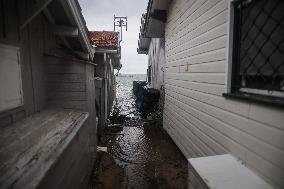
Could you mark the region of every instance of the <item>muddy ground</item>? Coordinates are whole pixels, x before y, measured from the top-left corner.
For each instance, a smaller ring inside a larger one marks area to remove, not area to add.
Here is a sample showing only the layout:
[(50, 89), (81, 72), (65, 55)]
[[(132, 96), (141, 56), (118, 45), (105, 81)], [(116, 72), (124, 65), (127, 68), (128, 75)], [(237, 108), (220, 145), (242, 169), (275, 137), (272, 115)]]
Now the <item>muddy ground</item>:
[(124, 124), (123, 131), (115, 134), (113, 133), (106, 135), (106, 142), (105, 144), (108, 148), (108, 152), (99, 152), (99, 157), (91, 178), (91, 188), (102, 189), (129, 188), (157, 188), (170, 189), (179, 188), (177, 189), (187, 188), (187, 161), (168, 135), (163, 129), (161, 125), (154, 122), (143, 122), (138, 116), (129, 120)]

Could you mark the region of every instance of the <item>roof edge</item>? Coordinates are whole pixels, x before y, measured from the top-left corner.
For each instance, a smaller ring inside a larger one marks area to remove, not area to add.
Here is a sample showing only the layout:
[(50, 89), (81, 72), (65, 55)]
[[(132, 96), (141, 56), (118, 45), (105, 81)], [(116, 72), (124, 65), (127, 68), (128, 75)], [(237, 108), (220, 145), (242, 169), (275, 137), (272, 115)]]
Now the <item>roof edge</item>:
[(90, 56), (91, 60), (92, 58), (93, 60), (95, 51), (90, 42), (87, 29), (84, 18), (80, 10), (82, 9), (78, 6), (78, 4), (77, 0), (66, 0), (62, 1), (62, 0), (61, 1), (62, 6), (68, 6), (68, 8), (71, 12), (72, 15), (71, 16), (73, 17), (76, 24), (79, 30), (80, 36), (82, 39), (83, 44), (85, 48), (88, 52)]

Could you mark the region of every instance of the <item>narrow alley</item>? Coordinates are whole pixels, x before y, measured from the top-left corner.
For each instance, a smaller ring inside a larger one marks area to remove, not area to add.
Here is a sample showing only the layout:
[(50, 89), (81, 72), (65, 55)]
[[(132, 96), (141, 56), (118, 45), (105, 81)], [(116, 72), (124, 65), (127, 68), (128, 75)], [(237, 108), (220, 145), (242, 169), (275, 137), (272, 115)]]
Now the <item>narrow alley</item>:
[(100, 144), (107, 147), (107, 152), (99, 152), (98, 160), (92, 175), (90, 184), (92, 189), (99, 188), (109, 189), (114, 188), (167, 188), (171, 189), (178, 188), (187, 188), (187, 161), (178, 148), (166, 132), (164, 131), (160, 122), (153, 120), (151, 121), (143, 120), (140, 116), (135, 107), (135, 99), (132, 93), (132, 84), (133, 80), (143, 80), (146, 76), (141, 74), (142, 75), (125, 75), (117, 77), (117, 101), (122, 115), (127, 115), (125, 123), (123, 125), (123, 131), (116, 133), (107, 133), (105, 140), (105, 144)]
[(0, 0), (0, 189), (284, 189), (284, 0), (79, 0)]

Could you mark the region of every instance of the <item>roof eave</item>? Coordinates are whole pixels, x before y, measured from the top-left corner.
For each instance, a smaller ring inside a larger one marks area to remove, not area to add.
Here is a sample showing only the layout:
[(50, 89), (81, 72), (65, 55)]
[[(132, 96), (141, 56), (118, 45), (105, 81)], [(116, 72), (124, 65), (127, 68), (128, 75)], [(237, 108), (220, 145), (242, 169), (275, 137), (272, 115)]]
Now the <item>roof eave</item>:
[(171, 2), (171, 0), (149, 0), (145, 21), (145, 23), (143, 27), (143, 32), (145, 33), (145, 37), (155, 38), (159, 38), (164, 36), (164, 29), (167, 18), (167, 11), (169, 6)]
[(83, 47), (86, 52), (88, 52), (89, 55), (91, 60), (93, 60), (94, 56), (95, 50), (92, 46), (89, 39), (88, 33), (82, 14), (78, 5), (78, 2), (75, 2), (78, 0), (61, 0), (61, 3), (65, 10), (70, 10), (70, 12), (68, 11), (65, 12), (70, 15), (67, 16), (72, 19), (76, 24), (77, 28), (78, 26), (79, 34), (78, 38), (79, 37)]

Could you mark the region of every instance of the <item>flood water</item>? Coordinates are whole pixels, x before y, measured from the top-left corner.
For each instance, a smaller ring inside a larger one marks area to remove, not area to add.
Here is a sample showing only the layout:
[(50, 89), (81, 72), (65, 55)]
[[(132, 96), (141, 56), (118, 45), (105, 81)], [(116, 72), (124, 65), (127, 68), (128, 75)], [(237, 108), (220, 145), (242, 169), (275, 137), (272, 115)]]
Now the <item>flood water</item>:
[(91, 178), (91, 188), (163, 188), (167, 188), (171, 189), (176, 188), (187, 188), (187, 161), (168, 135), (163, 129), (160, 121), (148, 121), (141, 118), (135, 107), (135, 99), (132, 93), (132, 84), (133, 80), (145, 80), (146, 75), (125, 75), (117, 78), (117, 102), (121, 109), (121, 114), (127, 115), (127, 119), (123, 125), (123, 131), (116, 133), (110, 133), (106, 135), (105, 144), (100, 144), (108, 147), (107, 153), (101, 151), (98, 155), (98, 160)]

